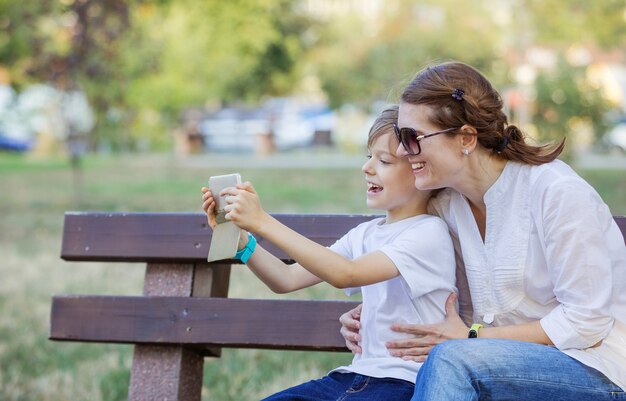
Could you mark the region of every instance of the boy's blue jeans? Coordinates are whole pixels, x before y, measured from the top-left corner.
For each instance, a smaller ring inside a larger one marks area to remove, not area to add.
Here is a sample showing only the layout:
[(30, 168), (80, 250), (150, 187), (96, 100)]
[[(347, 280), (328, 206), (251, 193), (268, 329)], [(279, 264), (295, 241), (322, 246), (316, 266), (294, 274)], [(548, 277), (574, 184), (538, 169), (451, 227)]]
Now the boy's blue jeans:
[(626, 393), (595, 369), (588, 367), (553, 347), (517, 341), (493, 339), (465, 339), (447, 341), (434, 347), (418, 374), (413, 401), (450, 401), (505, 400), (509, 401), (526, 400), (581, 401), (626, 400)]
[(413, 383), (402, 380), (386, 378), (376, 378), (350, 373), (341, 373), (333, 372), (319, 380), (313, 380), (285, 390), (265, 398), (263, 401), (388, 401), (392, 400), (397, 401), (410, 400), (414, 390)]

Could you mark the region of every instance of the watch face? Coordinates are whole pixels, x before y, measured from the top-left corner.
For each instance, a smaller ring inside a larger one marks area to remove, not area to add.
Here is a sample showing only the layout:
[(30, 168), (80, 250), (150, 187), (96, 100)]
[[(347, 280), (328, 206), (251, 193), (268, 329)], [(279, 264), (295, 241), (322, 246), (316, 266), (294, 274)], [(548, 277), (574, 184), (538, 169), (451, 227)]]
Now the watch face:
[(480, 324), (475, 324), (477, 323), (473, 324), (472, 325), (468, 333), (468, 338), (478, 338), (478, 332), (483, 326)]

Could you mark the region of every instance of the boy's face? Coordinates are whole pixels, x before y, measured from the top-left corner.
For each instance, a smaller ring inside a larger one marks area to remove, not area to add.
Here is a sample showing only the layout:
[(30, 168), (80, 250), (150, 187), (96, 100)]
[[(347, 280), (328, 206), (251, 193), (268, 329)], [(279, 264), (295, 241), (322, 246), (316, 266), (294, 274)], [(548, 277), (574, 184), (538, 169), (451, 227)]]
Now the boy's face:
[(368, 150), (368, 160), (362, 167), (368, 185), (367, 190), (367, 207), (388, 211), (388, 222), (394, 221), (416, 215), (415, 208), (417, 204), (424, 205), (421, 201), (428, 198), (429, 191), (419, 191), (415, 188), (414, 179), (410, 165), (406, 158), (399, 158), (395, 153), (398, 146), (397, 140), (390, 130), (376, 139)]

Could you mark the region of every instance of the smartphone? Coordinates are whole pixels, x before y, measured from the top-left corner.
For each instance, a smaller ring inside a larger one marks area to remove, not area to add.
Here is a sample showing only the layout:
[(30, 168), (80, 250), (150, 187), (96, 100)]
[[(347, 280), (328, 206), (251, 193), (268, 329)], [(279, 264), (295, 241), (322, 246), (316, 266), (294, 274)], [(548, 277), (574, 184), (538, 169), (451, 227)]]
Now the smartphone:
[(240, 229), (233, 223), (225, 219), (223, 210), (226, 205), (225, 196), (218, 196), (221, 191), (226, 188), (235, 186), (241, 183), (241, 176), (237, 173), (224, 175), (211, 176), (208, 181), (209, 188), (213, 194), (216, 202), (215, 212), (217, 224), (213, 231), (211, 242), (207, 259), (209, 262), (231, 258), (235, 256), (239, 239)]

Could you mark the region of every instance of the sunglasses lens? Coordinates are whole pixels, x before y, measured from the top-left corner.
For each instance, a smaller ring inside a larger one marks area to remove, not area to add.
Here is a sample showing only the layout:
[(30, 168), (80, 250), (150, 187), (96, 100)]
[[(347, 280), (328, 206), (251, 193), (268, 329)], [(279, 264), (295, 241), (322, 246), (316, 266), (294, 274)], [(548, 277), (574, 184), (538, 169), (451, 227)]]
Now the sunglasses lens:
[(397, 129), (399, 140), (402, 144), (409, 154), (416, 155), (420, 153), (420, 148), (419, 141), (417, 141), (416, 136), (417, 136), (415, 130), (408, 128), (400, 128)]

